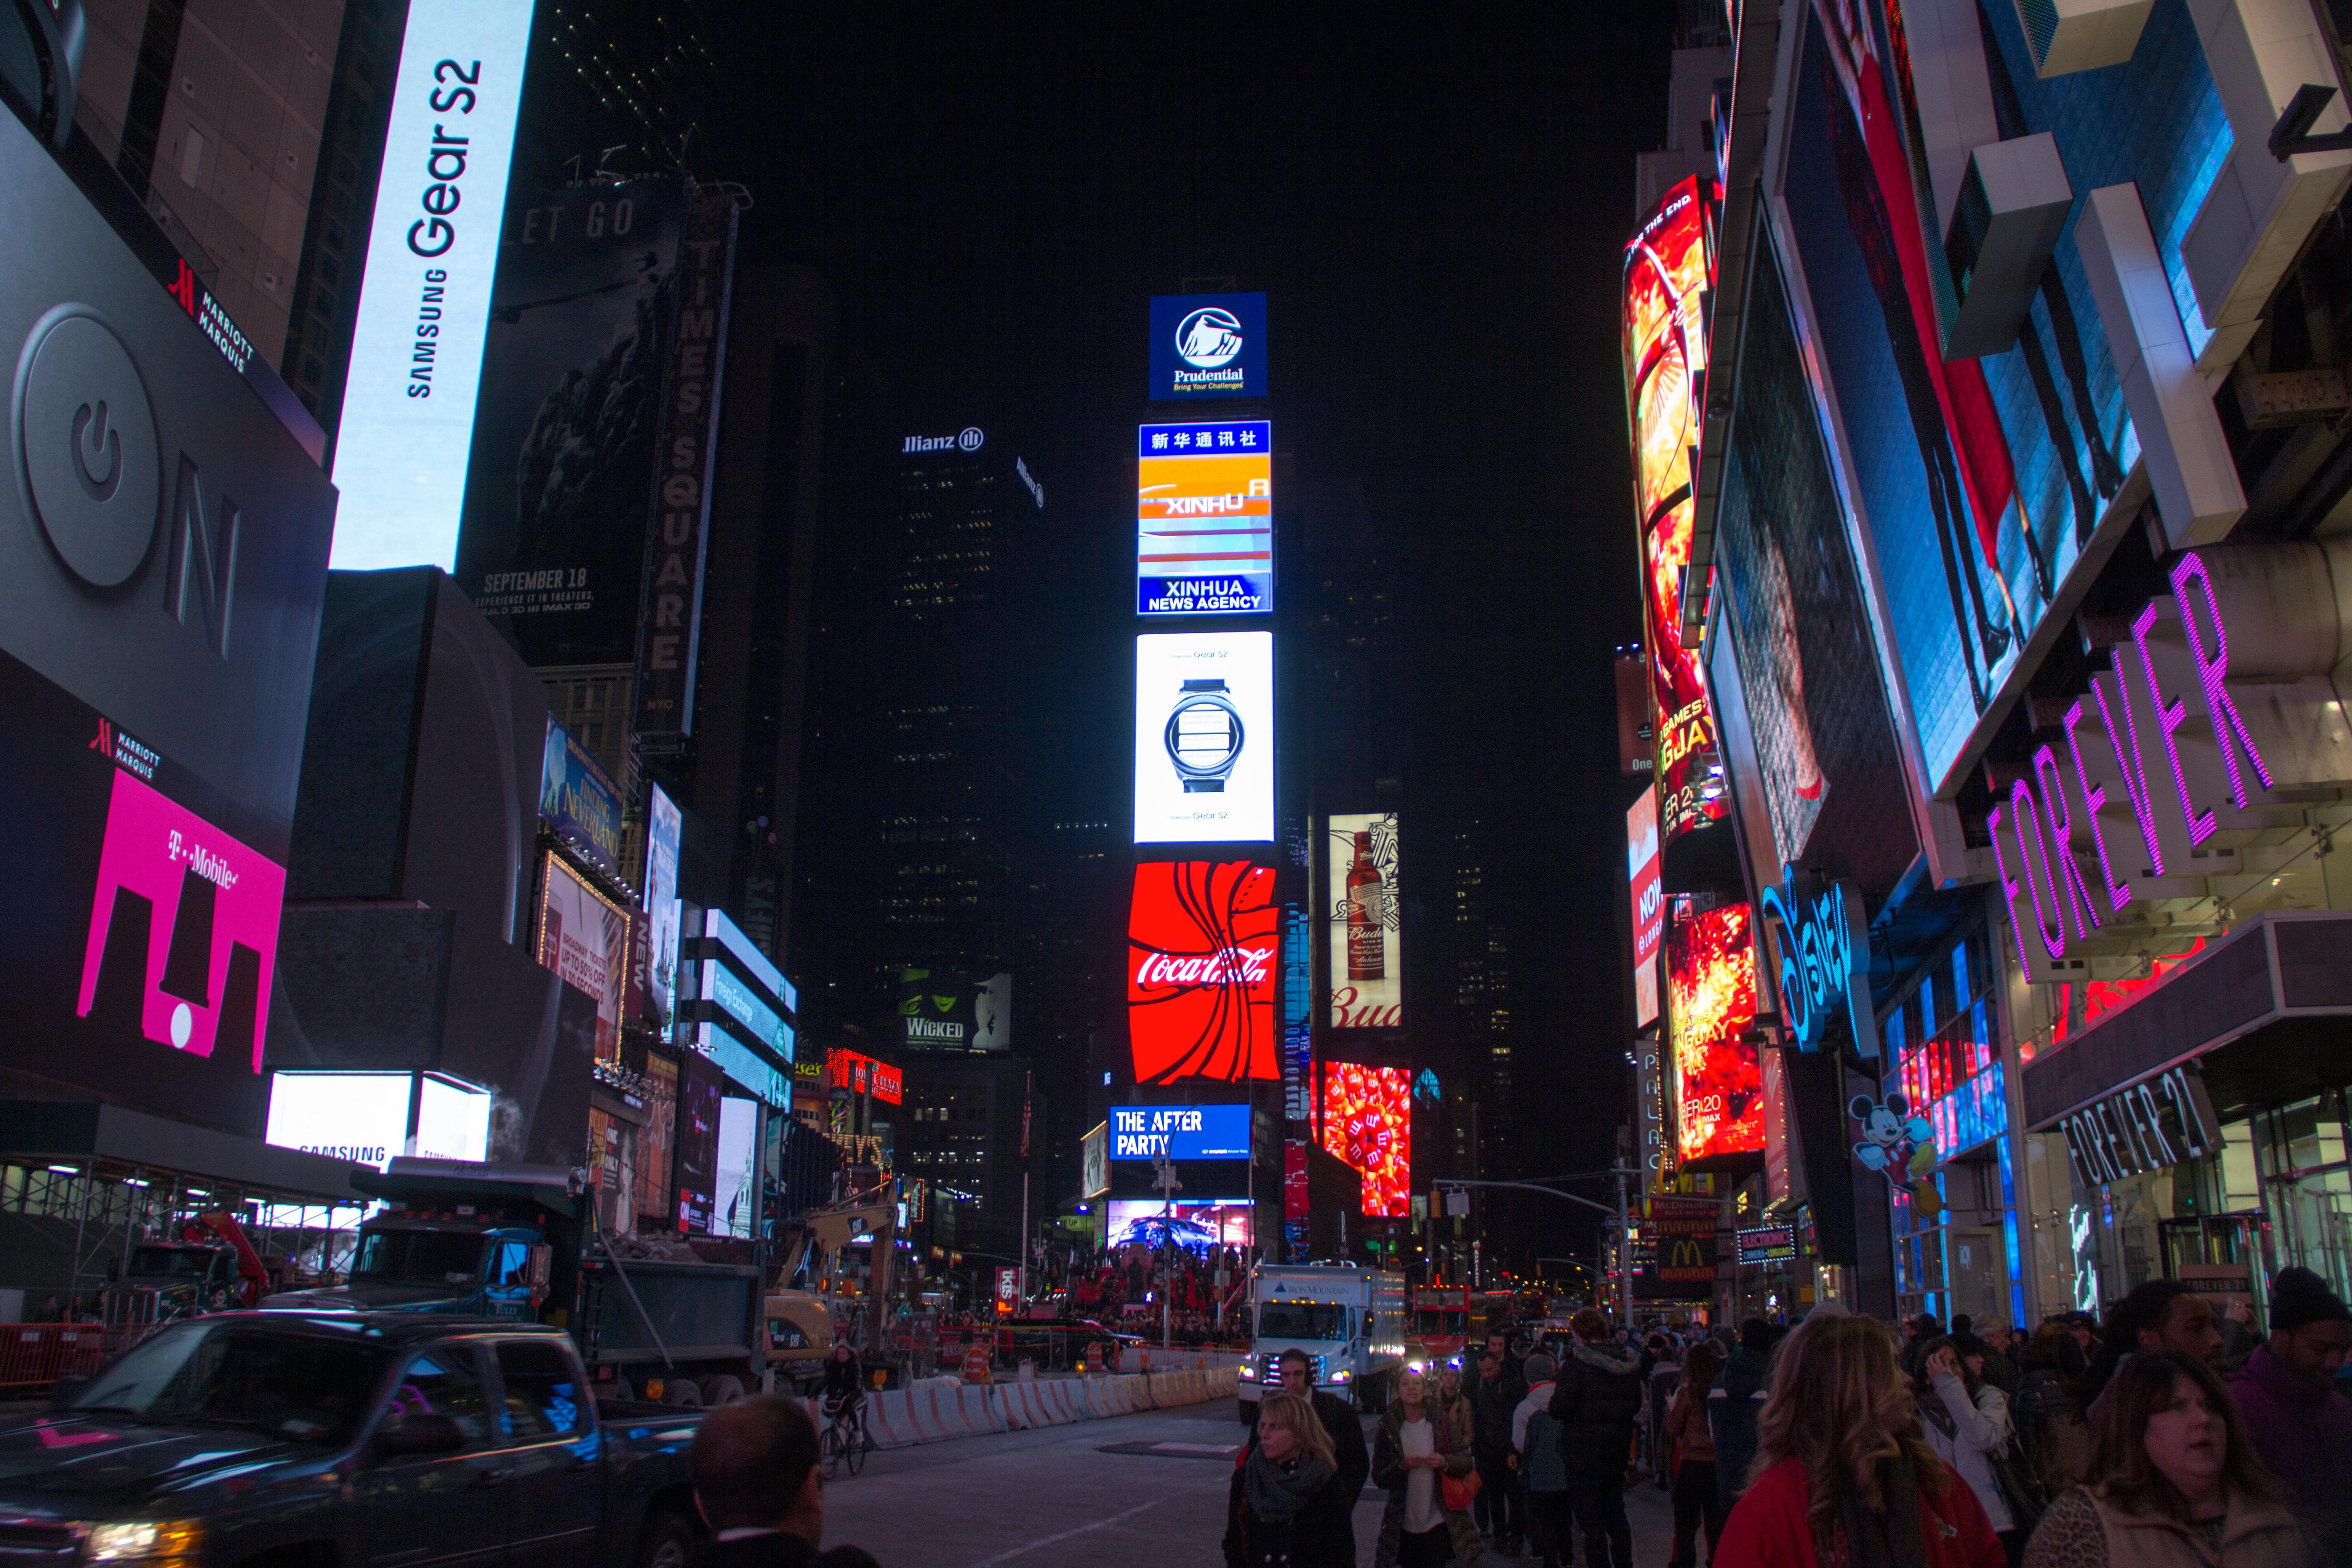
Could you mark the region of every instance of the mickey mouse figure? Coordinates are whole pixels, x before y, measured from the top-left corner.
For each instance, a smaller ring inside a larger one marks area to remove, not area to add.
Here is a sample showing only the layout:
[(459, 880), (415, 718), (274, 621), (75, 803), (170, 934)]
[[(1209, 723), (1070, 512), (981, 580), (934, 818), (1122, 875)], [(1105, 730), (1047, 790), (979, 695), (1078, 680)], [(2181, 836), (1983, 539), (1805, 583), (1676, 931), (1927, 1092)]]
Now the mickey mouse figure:
[(1884, 1173), (1891, 1183), (1900, 1183), (1909, 1190), (1917, 1216), (1932, 1223), (1942, 1214), (1944, 1205), (1932, 1179), (1936, 1160), (1932, 1124), (1924, 1117), (1910, 1115), (1906, 1097), (1898, 1092), (1887, 1094), (1882, 1103), (1858, 1094), (1849, 1103), (1849, 1114), (1863, 1127), (1863, 1139), (1853, 1145), (1853, 1157), (1865, 1168)]

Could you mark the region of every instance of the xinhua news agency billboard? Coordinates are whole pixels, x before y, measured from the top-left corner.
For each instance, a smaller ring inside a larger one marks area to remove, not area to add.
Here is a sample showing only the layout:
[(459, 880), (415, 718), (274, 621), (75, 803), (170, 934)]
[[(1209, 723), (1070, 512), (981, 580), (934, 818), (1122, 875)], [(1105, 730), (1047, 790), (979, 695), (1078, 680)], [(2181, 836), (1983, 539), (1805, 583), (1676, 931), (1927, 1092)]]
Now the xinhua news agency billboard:
[(1263, 614), (1273, 610), (1274, 571), (1270, 422), (1198, 422), (1182, 425), (1148, 425), (1139, 427), (1137, 613), (1141, 616)]
[(335, 450), (333, 481), (341, 497), (333, 536), (331, 565), (354, 571), (417, 565), (453, 568), (467, 481), (475, 410), (534, 0), (411, 0), (393, 100)]
[(1262, 293), (1223, 293), (1154, 297), (1150, 303), (1150, 398), (1155, 401), (1181, 401), (1200, 398), (1266, 396), (1266, 296)]
[(1275, 746), (1273, 636), (1265, 631), (1146, 635), (1137, 637), (1137, 710), (1135, 741), (1134, 840), (1137, 844), (1262, 842), (1274, 838)]
[(1116, 1161), (1171, 1160), (1246, 1160), (1250, 1152), (1250, 1107), (1246, 1104), (1222, 1104), (1202, 1106), (1115, 1108), (1109, 1111), (1110, 1159)]

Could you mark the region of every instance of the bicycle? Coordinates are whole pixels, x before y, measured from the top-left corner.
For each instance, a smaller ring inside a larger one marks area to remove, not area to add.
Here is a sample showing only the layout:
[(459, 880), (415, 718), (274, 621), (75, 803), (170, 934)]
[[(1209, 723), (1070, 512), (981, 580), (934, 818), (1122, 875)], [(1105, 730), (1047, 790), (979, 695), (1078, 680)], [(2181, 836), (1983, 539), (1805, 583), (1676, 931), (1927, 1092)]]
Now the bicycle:
[(828, 1479), (837, 1476), (845, 1465), (852, 1477), (861, 1472), (867, 1454), (875, 1447), (866, 1426), (865, 1401), (827, 1401), (829, 1419), (822, 1436), (821, 1448)]

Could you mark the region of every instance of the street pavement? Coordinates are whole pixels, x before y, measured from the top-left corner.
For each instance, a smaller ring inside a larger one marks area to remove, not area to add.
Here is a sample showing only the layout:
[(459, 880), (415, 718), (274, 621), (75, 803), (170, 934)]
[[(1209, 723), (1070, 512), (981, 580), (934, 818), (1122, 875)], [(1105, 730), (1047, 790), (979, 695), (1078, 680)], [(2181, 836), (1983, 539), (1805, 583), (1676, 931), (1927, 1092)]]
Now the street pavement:
[[(886, 1568), (1203, 1568), (1219, 1563), (1231, 1466), (1243, 1434), (1234, 1400), (1175, 1410), (873, 1453), (861, 1475), (826, 1482), (824, 1546), (852, 1543), (873, 1552)], [(1627, 1495), (1639, 1568), (1664, 1568), (1671, 1552), (1671, 1509), (1664, 1494), (1645, 1481)], [(1355, 1514), (1359, 1568), (1372, 1568), (1382, 1494), (1368, 1487)], [(1488, 1552), (1482, 1568), (1525, 1568), (1524, 1562)]]

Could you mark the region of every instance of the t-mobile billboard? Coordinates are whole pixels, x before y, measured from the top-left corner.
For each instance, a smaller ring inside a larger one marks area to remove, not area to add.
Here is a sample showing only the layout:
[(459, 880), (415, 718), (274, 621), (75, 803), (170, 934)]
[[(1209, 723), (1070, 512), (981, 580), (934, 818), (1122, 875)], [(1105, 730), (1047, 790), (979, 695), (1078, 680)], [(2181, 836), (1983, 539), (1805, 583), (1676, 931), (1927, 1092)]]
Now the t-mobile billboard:
[(334, 458), (334, 483), (349, 498), (335, 533), (333, 564), (343, 569), (454, 564), (514, 133), (534, 0), (411, 0), (393, 100)]
[(12, 895), (0, 909), (0, 1065), (258, 1135), (268, 1106), (261, 1056), (334, 506), (326, 477), (16, 118), (0, 114), (0, 184), (10, 192), (17, 244), (0, 270), (0, 342), (15, 346), (15, 394), (8, 431), (16, 482), (0, 488), (0, 857), (10, 868)]

